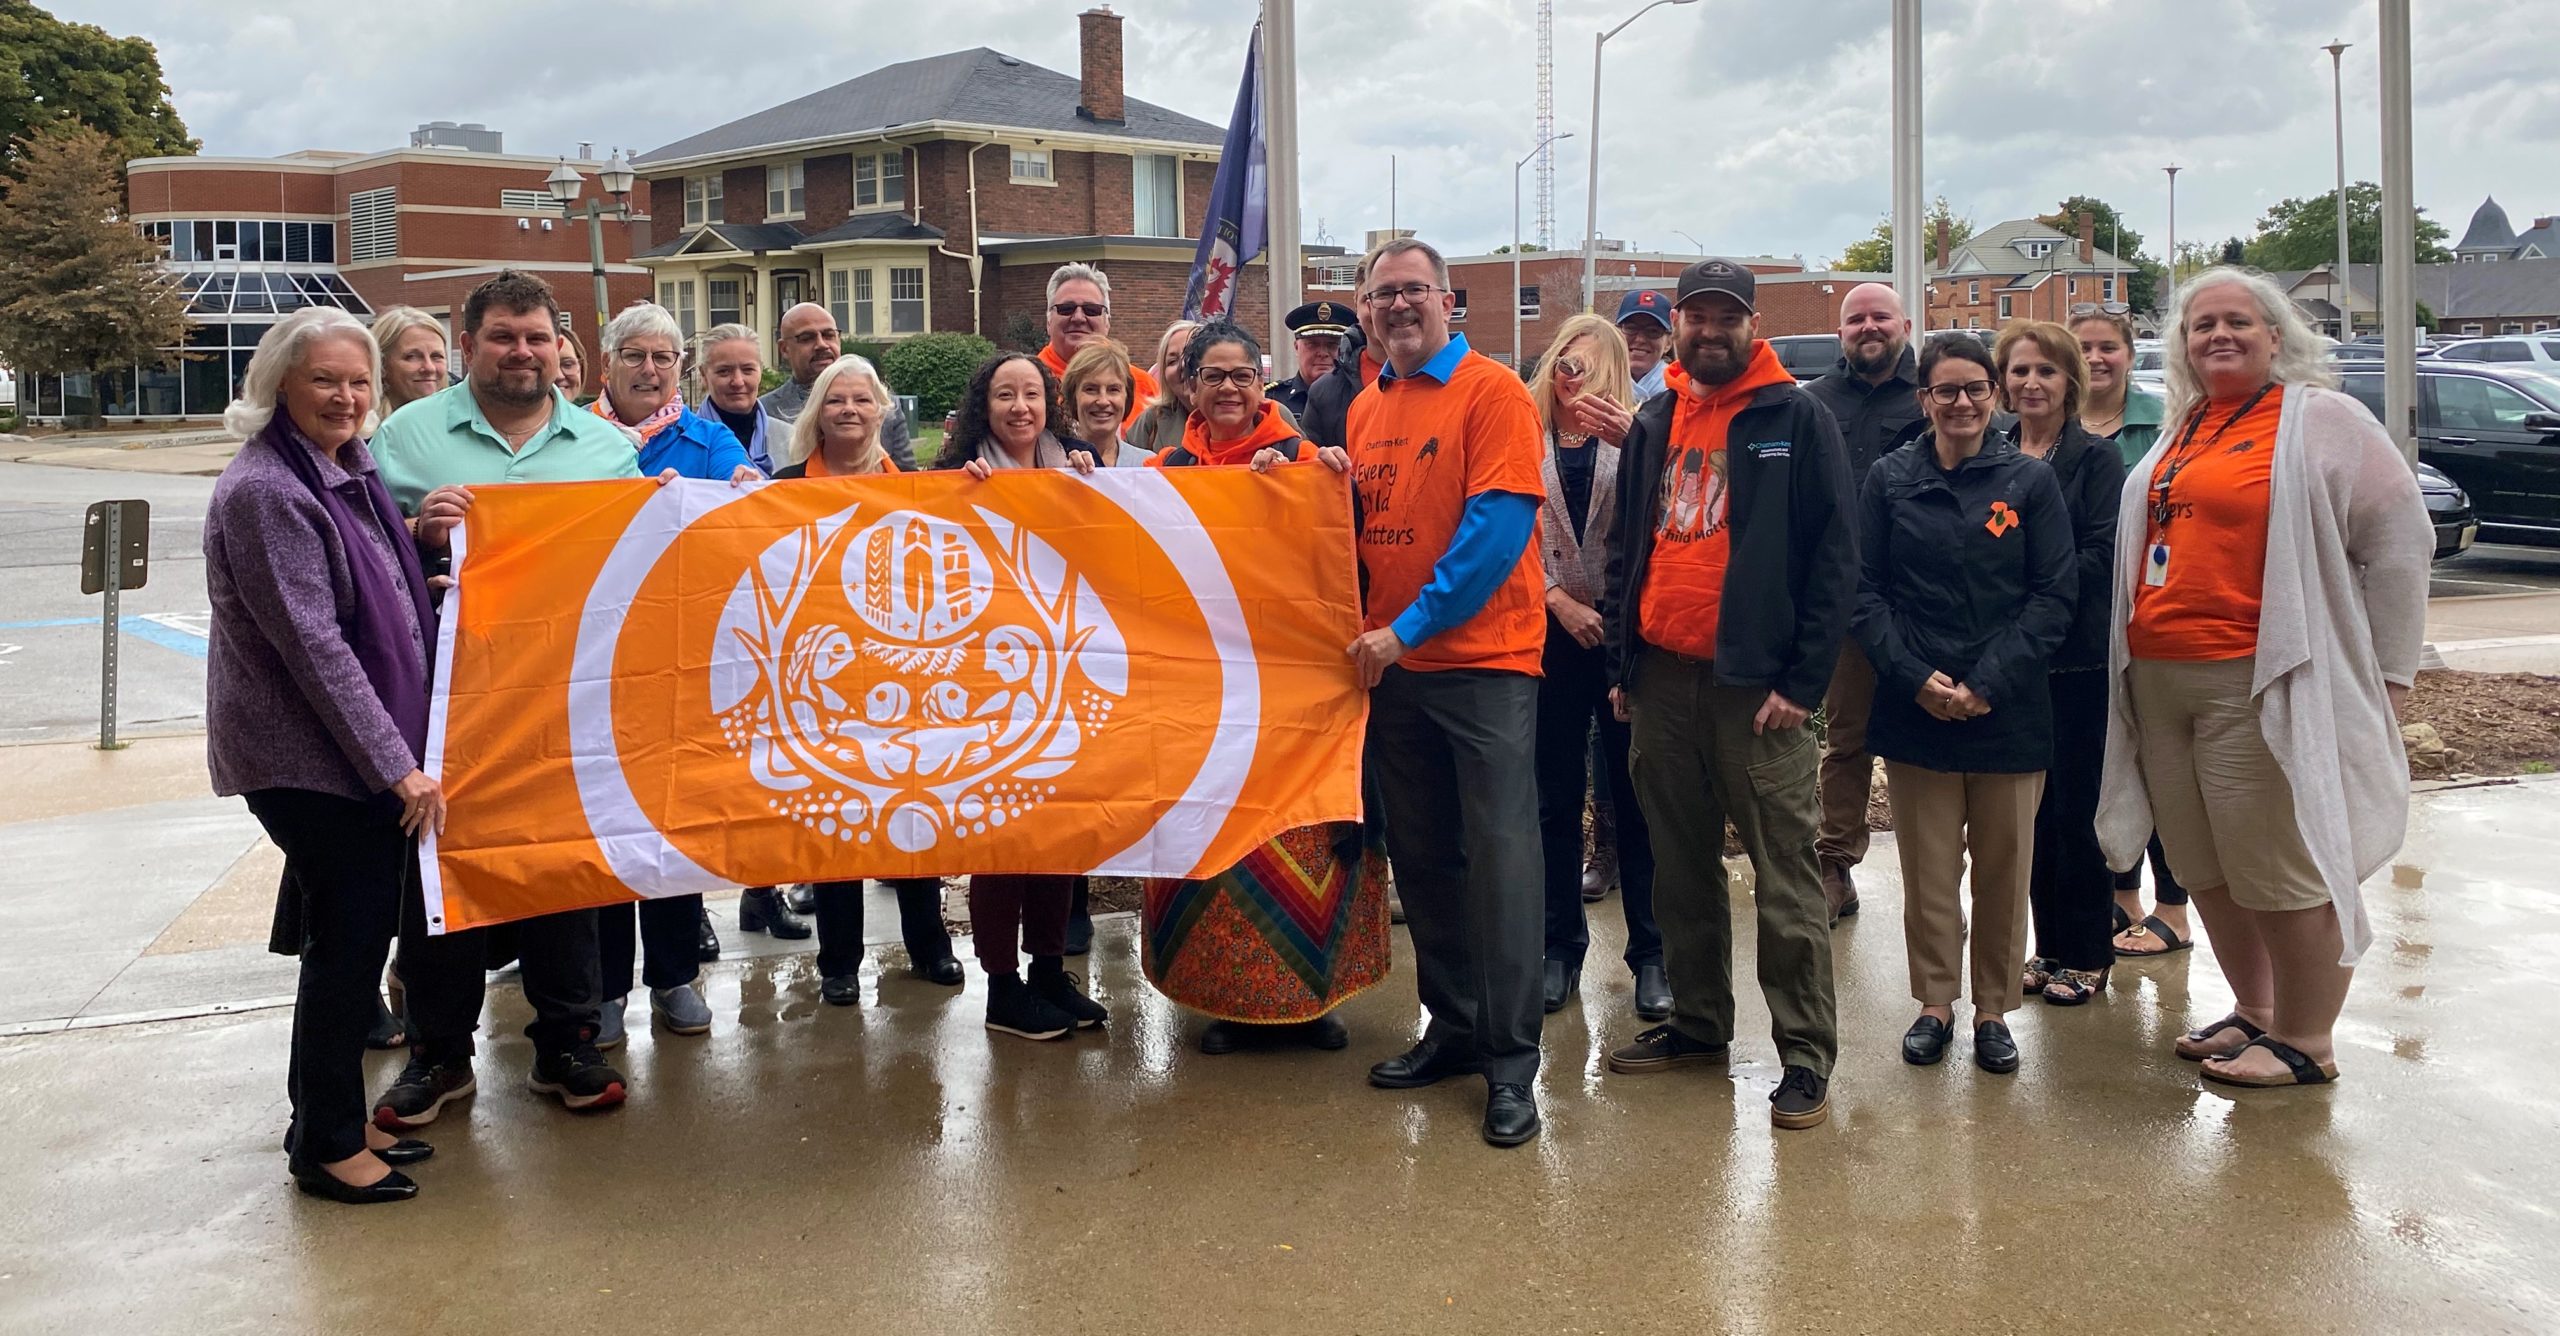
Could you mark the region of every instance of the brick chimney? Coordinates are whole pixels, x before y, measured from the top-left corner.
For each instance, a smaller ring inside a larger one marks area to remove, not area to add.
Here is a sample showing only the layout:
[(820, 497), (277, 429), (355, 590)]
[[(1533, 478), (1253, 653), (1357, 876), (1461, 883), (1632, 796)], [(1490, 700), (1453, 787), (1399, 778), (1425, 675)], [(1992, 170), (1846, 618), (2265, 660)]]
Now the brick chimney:
[(1937, 220), (1935, 231), (1936, 267), (1943, 272), (1951, 266), (1951, 226), (1949, 220), (1943, 217)]
[(2094, 215), (2086, 210), (2076, 213), (2079, 240), (2078, 253), (2080, 261), (2084, 264), (2094, 264)]
[(1119, 125), (1125, 122), (1122, 16), (1113, 13), (1106, 3), (1080, 14), (1081, 85), (1078, 115), (1101, 124)]

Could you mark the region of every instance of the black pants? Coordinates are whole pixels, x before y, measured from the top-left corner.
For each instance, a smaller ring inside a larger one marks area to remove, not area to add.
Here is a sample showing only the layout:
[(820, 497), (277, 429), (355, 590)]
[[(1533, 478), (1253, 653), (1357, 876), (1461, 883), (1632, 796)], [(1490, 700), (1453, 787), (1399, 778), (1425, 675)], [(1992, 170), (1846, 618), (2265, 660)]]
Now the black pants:
[(633, 990), (635, 957), (641, 946), (646, 945), (642, 979), (653, 990), (693, 983), (699, 975), (699, 925), (703, 910), (703, 898), (697, 894), (642, 900), (628, 906), (611, 906), (597, 910), (600, 991), (605, 998), (625, 997)]
[(1488, 1083), (1528, 1083), (1538, 1071), (1541, 1021), (1539, 966), (1543, 934), (1541, 858), (1535, 822), (1534, 739), (1538, 682), (1525, 674), (1483, 670), (1416, 671), (1391, 666), (1373, 693), (1365, 754), (1387, 817), (1387, 840), (1416, 955), (1419, 995), (1430, 1017), (1426, 1037), (1483, 1062)]
[[(823, 979), (857, 974), (864, 954), (864, 884), (861, 880), (818, 882), (814, 886), (818, 970)], [(918, 966), (953, 955), (952, 942), (941, 915), (939, 878), (889, 879), (888, 883), (898, 900), (903, 939), (911, 961)]]
[(2037, 812), (2029, 891), (2036, 956), (2055, 959), (2067, 968), (2094, 972), (2113, 964), (2113, 875), (2097, 842), (2094, 825), (2099, 800), (2109, 713), (2107, 673), (2099, 670), (2053, 672), (2049, 677), (2054, 739), (2053, 757)]
[(245, 794), (247, 805), (286, 859), (286, 884), (299, 892), (300, 966), (287, 1078), (292, 1117), (286, 1140), (294, 1169), (307, 1171), (363, 1152), (368, 1110), (364, 1065), (365, 1042), (375, 1017), (378, 981), (399, 922), (402, 900), (416, 882), (414, 843), (398, 828), (402, 805), (387, 793), (363, 802), (308, 790), (278, 788)]
[[(1586, 789), (1609, 805), (1616, 823), (1622, 906), (1627, 928), (1626, 963), (1631, 967), (1660, 963), (1664, 950), (1652, 907), (1653, 857), (1649, 835), (1627, 771), (1629, 726), (1617, 720), (1609, 704), (1605, 648), (1584, 648), (1550, 616), (1538, 697), (1536, 758), (1539, 813), (1544, 870), (1545, 959), (1580, 964), (1587, 953), (1590, 935), (1580, 890), (1584, 855), (1583, 809)], [(1594, 783), (1587, 743), (1597, 717), (1601, 774)]]
[[(2168, 867), (2164, 848), (2156, 833), (2148, 841), (2147, 858), (2152, 875), (2155, 903), (2162, 905), (2184, 905), (2189, 903), (2189, 896), (2175, 878)], [(2114, 890), (2119, 891), (2140, 891), (2142, 884), (2142, 869), (2138, 867), (2114, 874)]]
[[(474, 1053), (473, 1037), (485, 998), (490, 930), (473, 929), (428, 935), (422, 899), (414, 892), (407, 896), (401, 919), (400, 958), (412, 1052), (433, 1062), (467, 1058)], [(539, 1051), (562, 1051), (595, 1036), (601, 995), (598, 970), (598, 911), (586, 909), (541, 916), (504, 925), (504, 931), (514, 938), (522, 987), (535, 1018), (524, 1030)]]

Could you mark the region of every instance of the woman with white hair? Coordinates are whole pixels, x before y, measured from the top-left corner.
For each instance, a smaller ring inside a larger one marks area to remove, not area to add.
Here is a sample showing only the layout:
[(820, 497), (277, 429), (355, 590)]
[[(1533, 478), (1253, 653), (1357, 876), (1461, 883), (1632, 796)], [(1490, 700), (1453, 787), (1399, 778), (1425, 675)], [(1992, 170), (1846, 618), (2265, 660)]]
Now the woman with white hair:
[(2175, 1047), (2213, 1082), (2258, 1087), (2324, 1084), (2338, 1077), (2332, 1035), (2358, 959), (2373, 936), (2357, 888), (2399, 849), (2406, 832), (2408, 776), (2396, 718), (2420, 658), (2433, 536), (2410, 466), (2369, 412), (2335, 386), (2313, 334), (2278, 286), (2259, 272), (2217, 266), (2180, 285), (2170, 319), (2167, 410), (2160, 439), (2133, 469), (2119, 505), (2118, 533), (2143, 537), (2118, 546), (2110, 669), (2110, 721), (2098, 832), (2113, 867), (2132, 868), (2155, 825), (2172, 871), (2189, 892), (2236, 1000), (2233, 1013), (2188, 1032)]
[(405, 404), (448, 388), (448, 347), (444, 329), (434, 316), (411, 306), (393, 306), (378, 312), (370, 329), (386, 373), (379, 387), (380, 416), (385, 418)]
[(425, 1142), (392, 1139), (369, 1121), (362, 1060), (377, 1004), (374, 991), (416, 870), (415, 836), (445, 818), (441, 787), (421, 769), (428, 715), (427, 654), (435, 623), (417, 542), (442, 545), (452, 517), (426, 518), (414, 539), (367, 451), (382, 360), (366, 327), (340, 309), (312, 306), (285, 318), (263, 336), (224, 422), (244, 443), (213, 489), (202, 531), (211, 614), (207, 676), (207, 752), (216, 793), (242, 796), (286, 861), (277, 922), (301, 959), (287, 1083), (292, 1115), (283, 1144), (302, 1192), (355, 1205), (408, 1199), (417, 1186), (396, 1168), (432, 1154)]

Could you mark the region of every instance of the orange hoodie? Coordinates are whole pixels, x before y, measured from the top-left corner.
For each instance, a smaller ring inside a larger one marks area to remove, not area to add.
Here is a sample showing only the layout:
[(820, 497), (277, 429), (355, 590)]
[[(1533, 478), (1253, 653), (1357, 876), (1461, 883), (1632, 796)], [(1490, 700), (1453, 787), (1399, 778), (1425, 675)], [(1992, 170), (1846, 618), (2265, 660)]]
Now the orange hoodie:
[(1666, 444), (1653, 551), (1638, 602), (1638, 630), (1643, 641), (1701, 661), (1714, 659), (1724, 580), (1730, 552), (1726, 435), (1732, 421), (1760, 388), (1794, 381), (1765, 340), (1755, 340), (1743, 374), (1718, 386), (1700, 386), (1675, 362), (1666, 369), (1665, 384), (1677, 394)]
[[(1298, 440), (1300, 434), (1289, 425), (1276, 401), (1266, 400), (1260, 418), (1243, 438), (1221, 444), (1209, 440), (1207, 421), (1199, 412), (1192, 413), (1186, 421), (1181, 447), (1194, 463), (1213, 465), (1247, 464), (1262, 447)], [(1148, 461), (1152, 466), (1167, 467), (1170, 451), (1162, 451)]]

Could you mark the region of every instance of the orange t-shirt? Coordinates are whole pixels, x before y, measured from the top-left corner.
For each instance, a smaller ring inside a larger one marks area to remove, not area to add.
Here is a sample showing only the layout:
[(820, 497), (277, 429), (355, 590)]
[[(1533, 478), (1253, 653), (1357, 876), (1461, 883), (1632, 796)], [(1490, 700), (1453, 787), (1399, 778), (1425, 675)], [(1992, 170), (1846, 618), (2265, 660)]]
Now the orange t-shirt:
[(1666, 369), (1665, 384), (1677, 394), (1667, 442), (1653, 544), (1638, 602), (1638, 630), (1642, 641), (1696, 659), (1714, 659), (1722, 596), (1730, 552), (1729, 497), (1726, 438), (1732, 420), (1761, 387), (1794, 380), (1765, 341), (1758, 341), (1743, 374), (1728, 382), (1701, 390), (1675, 362)]
[[(1123, 424), (1124, 432), (1161, 393), (1160, 386), (1146, 369), (1133, 363), (1131, 367), (1131, 393)], [(1060, 355), (1054, 345), (1044, 344), (1036, 355), (1051, 374), (1063, 381), (1069, 359)], [(1072, 414), (1073, 405), (1067, 405)]]
[[(1379, 382), (1356, 399), (1348, 413), (1345, 438), (1361, 506), (1360, 559), (1369, 578), (1364, 625), (1370, 630), (1388, 626), (1413, 603), (1452, 541), (1468, 498), (1487, 491), (1544, 497), (1538, 412), (1516, 373), (1471, 350), (1459, 359), (1445, 385), (1425, 374)], [(1544, 580), (1538, 545), (1530, 541), (1507, 577), (1472, 618), (1411, 648), (1399, 664), (1413, 670), (1489, 669), (1541, 674), (1545, 639)]]
[[(2146, 540), (2127, 633), (2128, 653), (2137, 658), (2178, 661), (2224, 661), (2256, 654), (2272, 488), (2272, 457), (2283, 398), (2282, 386), (2275, 386), (2235, 421), (2231, 417), (2247, 400), (2213, 400), (2203, 406), (2191, 432), (2183, 425), (2152, 474), (2146, 493)], [(2165, 543), (2170, 553), (2164, 582), (2151, 584), (2152, 552)], [(2151, 512), (2167, 479), (2170, 519), (2165, 528)]]
[[(805, 463), (804, 477), (813, 479), (838, 476), (826, 465), (822, 450), (813, 450)], [(873, 472), (877, 474), (893, 474), (900, 471), (894, 461), (884, 453), (878, 459), (877, 467)]]

